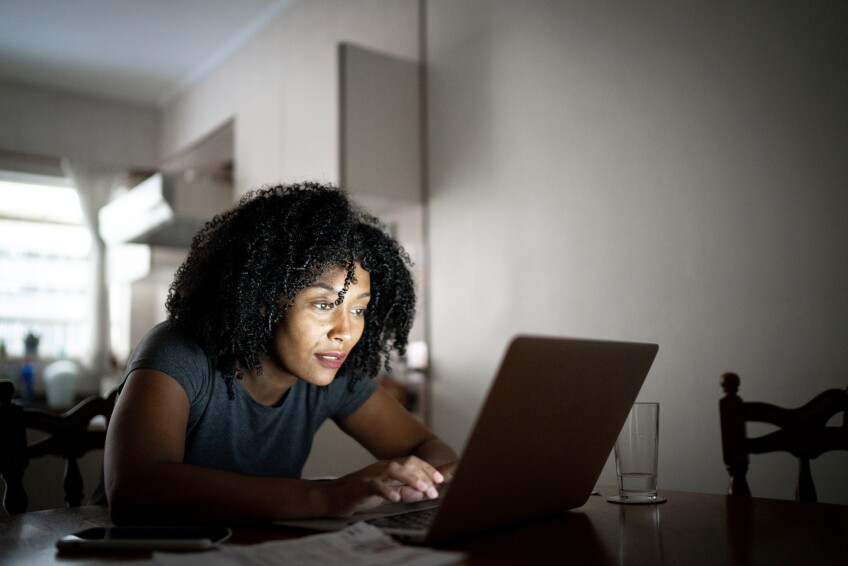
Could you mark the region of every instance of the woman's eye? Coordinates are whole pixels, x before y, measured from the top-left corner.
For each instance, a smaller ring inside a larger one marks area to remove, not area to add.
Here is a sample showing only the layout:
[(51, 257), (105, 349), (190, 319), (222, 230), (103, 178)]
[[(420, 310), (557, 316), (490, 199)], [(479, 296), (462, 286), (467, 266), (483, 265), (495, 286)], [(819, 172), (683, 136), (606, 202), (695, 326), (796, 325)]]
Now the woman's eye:
[(330, 302), (317, 302), (319, 303), (314, 303), (314, 306), (320, 310), (327, 311), (331, 310), (335, 307), (334, 303)]
[(364, 315), (366, 311), (366, 307), (357, 307), (353, 309), (352, 308), (352, 313), (359, 316)]

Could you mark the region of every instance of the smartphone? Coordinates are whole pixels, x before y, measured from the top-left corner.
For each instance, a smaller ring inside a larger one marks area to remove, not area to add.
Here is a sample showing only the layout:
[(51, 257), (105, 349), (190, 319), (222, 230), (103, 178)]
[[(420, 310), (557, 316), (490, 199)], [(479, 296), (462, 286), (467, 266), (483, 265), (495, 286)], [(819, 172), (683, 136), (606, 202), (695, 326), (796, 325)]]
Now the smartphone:
[(211, 549), (228, 539), (233, 532), (227, 527), (197, 527), (129, 526), (123, 527), (90, 528), (63, 537), (56, 542), (58, 551), (67, 552), (120, 551), (194, 551)]

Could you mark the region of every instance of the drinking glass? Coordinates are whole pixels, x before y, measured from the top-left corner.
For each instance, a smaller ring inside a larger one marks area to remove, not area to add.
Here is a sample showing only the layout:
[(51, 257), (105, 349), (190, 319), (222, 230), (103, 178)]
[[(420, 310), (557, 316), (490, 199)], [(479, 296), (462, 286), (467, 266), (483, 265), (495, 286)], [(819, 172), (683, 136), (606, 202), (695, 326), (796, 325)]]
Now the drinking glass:
[(658, 439), (659, 435), (659, 403), (651, 402), (640, 402), (634, 404), (617, 439), (614, 449), (619, 492), (617, 497), (608, 498), (612, 501), (620, 503), (658, 503), (666, 500), (657, 496)]

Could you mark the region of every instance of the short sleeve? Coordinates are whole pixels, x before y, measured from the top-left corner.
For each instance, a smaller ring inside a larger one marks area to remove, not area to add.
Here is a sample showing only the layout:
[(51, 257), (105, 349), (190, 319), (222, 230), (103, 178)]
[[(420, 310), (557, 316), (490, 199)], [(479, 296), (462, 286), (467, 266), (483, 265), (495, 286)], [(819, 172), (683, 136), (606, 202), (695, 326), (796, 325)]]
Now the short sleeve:
[(137, 346), (128, 363), (126, 371), (127, 374), (136, 369), (154, 369), (168, 374), (182, 386), (191, 400), (195, 400), (210, 377), (210, 362), (200, 346), (184, 334), (173, 329), (169, 322), (163, 322), (153, 328)]

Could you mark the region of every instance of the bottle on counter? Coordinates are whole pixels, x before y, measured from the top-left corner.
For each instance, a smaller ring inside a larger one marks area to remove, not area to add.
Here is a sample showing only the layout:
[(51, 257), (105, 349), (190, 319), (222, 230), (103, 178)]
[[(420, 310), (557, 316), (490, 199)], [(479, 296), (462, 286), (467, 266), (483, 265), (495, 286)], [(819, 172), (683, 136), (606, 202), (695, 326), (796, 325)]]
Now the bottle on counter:
[(25, 406), (33, 404), (35, 380), (35, 365), (31, 357), (28, 354), (23, 360), (20, 371), (20, 383), (19, 390), (21, 403)]

